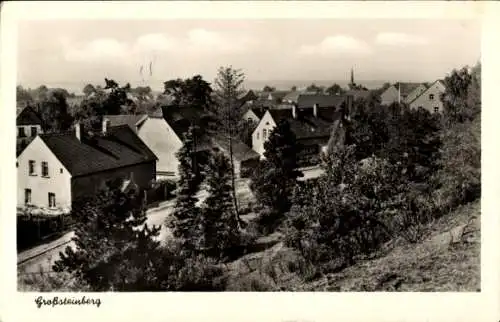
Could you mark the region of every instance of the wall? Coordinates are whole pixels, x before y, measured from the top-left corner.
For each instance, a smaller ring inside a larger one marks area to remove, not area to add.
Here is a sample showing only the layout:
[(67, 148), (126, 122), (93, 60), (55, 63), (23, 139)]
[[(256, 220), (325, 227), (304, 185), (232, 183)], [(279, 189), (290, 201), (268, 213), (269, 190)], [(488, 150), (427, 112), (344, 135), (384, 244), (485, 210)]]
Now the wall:
[[(252, 149), (259, 153), (262, 157), (265, 151), (264, 147), (264, 143), (269, 136), (270, 131), (276, 126), (276, 124), (268, 111), (266, 112), (256, 128), (252, 134)], [(268, 134), (265, 140), (263, 137), (263, 130), (266, 129)]]
[(158, 160), (156, 167), (156, 170), (159, 176), (171, 171), (176, 178), (178, 175), (178, 169), (179, 163), (175, 153), (182, 147), (182, 142), (167, 122), (162, 118), (153, 118), (149, 117), (145, 122), (140, 129), (138, 135), (143, 141), (153, 152), (157, 156)]
[(248, 121), (249, 118), (251, 118), (253, 122), (258, 123), (260, 120), (255, 114), (252, 110), (249, 109), (244, 115), (243, 118), (244, 121)]
[(19, 128), (24, 128), (24, 130), (26, 137), (32, 137), (34, 136), (31, 130), (32, 127), (36, 127), (37, 129), (37, 133), (35, 134), (39, 134), (42, 133), (42, 130), (40, 125), (17, 125), (17, 131), (16, 135), (18, 138), (22, 138), (20, 137), (19, 136)]
[[(415, 109), (421, 107), (427, 110), (432, 113), (434, 113), (434, 108), (437, 107), (440, 114), (443, 110), (443, 104), (441, 100), (441, 94), (444, 93), (445, 89), (444, 85), (440, 82), (436, 82), (419, 97), (410, 104), (410, 108)], [(433, 94), (435, 98), (430, 99), (429, 95)]]
[[(40, 207), (48, 207), (48, 192), (55, 193), (56, 199), (56, 207), (66, 208), (71, 206), (71, 191), (70, 187), (71, 175), (67, 170), (46, 145), (40, 137), (36, 137), (26, 148), (17, 159), (17, 202), (18, 206), (24, 206), (24, 202), (25, 194), (24, 189), (31, 189), (31, 200), (33, 205)], [(41, 176), (41, 161), (48, 161), (49, 177), (46, 178)], [(29, 175), (29, 160), (35, 160), (35, 175)]]
[(381, 104), (384, 105), (389, 105), (393, 103), (398, 101), (398, 90), (394, 85), (390, 87), (385, 91), (381, 94)]
[(134, 182), (141, 188), (145, 189), (150, 187), (151, 182), (155, 177), (156, 173), (155, 168), (156, 167), (155, 162), (148, 162), (150, 163), (145, 163), (122, 168), (115, 169), (103, 172), (95, 173), (84, 176), (73, 177), (71, 181), (71, 190), (74, 199), (85, 195), (94, 194), (98, 192), (105, 187), (107, 181), (115, 179), (126, 179), (130, 177), (131, 173), (133, 173)]

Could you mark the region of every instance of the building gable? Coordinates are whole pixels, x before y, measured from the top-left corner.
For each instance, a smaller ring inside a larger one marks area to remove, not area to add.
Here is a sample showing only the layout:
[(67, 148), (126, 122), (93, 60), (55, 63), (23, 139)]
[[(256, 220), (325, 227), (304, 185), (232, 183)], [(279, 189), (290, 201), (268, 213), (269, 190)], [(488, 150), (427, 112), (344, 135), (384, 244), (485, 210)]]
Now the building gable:
[(252, 147), (255, 151), (261, 155), (263, 155), (265, 150), (264, 147), (264, 142), (268, 139), (269, 135), (272, 130), (276, 126), (276, 122), (271, 115), (269, 111), (266, 111), (264, 115), (255, 129), (252, 134)]
[(437, 112), (442, 112), (443, 108), (443, 104), (441, 100), (441, 96), (445, 90), (445, 86), (440, 81), (436, 81), (426, 89), (423, 93), (410, 103), (410, 108), (416, 109), (421, 108), (425, 109), (432, 113)]

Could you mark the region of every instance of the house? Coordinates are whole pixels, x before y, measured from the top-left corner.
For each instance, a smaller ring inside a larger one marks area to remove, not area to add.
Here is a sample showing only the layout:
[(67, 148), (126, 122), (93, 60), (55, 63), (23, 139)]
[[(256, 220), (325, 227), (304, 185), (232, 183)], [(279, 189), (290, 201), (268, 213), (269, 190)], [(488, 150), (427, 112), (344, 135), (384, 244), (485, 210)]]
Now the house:
[(372, 93), (372, 91), (368, 90), (364, 90), (352, 89), (346, 91), (345, 95), (349, 95), (352, 96), (354, 101), (355, 101), (363, 99), (364, 100), (368, 100), (370, 96)]
[(35, 109), (30, 106), (27, 106), (20, 112), (16, 118), (16, 125), (17, 129), (16, 140), (16, 155), (19, 155), (30, 142), (39, 134), (43, 133), (42, 122), (41, 116), (39, 114)]
[(242, 104), (249, 103), (251, 104), (259, 98), (252, 90), (249, 90), (238, 97), (238, 98), (241, 103)]
[(415, 83), (399, 82), (392, 85), (384, 91), (381, 95), (381, 105), (390, 105), (393, 103), (397, 103), (399, 102), (407, 104), (412, 101), (418, 96), (422, 94), (427, 88), (425, 84), (421, 83)]
[(254, 122), (252, 123), (258, 124), (260, 120), (264, 114), (267, 109), (258, 107), (250, 107), (244, 114), (242, 118), (243, 120), (248, 122), (249, 123)]
[(170, 125), (166, 122), (161, 113), (156, 115), (152, 114), (148, 115), (144, 114), (138, 115), (106, 115), (102, 118), (109, 121), (111, 126), (128, 125), (150, 149), (157, 156), (158, 160), (156, 167), (156, 173), (158, 178), (162, 178), (177, 177), (179, 163), (175, 154), (182, 146), (182, 142)]
[(316, 92), (298, 91), (292, 91), (283, 97), (282, 102), (285, 103), (292, 104), (296, 104), (300, 95), (314, 95), (318, 94)]
[(267, 91), (259, 93), (259, 99), (265, 101), (265, 100), (274, 102), (275, 103), (281, 103), (283, 99), (286, 95), (290, 93), (289, 91), (280, 91), (276, 90), (276, 91), (267, 92)]
[[(260, 159), (260, 155), (247, 145), (239, 140), (233, 137), (232, 141), (232, 150), (235, 178), (244, 178), (249, 177), (253, 170), (258, 164)], [(230, 155), (230, 145), (228, 139), (220, 135), (215, 135), (212, 140), (214, 147), (220, 149), (228, 158)]]
[(252, 134), (252, 147), (262, 158), (265, 151), (264, 144), (268, 139), (270, 134), (279, 121), (284, 120), (288, 121), (292, 131), (295, 135), (299, 148), (299, 163), (305, 164), (314, 163), (314, 159), (319, 156), (320, 152), (325, 150), (331, 134), (335, 121), (342, 117), (344, 113), (352, 108), (352, 97), (343, 95), (341, 96), (325, 95), (302, 95), (298, 99), (297, 105), (292, 105), (291, 109), (267, 110), (256, 128)]
[(413, 100), (409, 103), (410, 109), (415, 109), (422, 108), (432, 113), (439, 113), (443, 111), (443, 103), (441, 99), (442, 94), (444, 93), (446, 88), (442, 80), (437, 80), (418, 96)]
[(59, 133), (43, 134), (36, 137), (17, 158), (17, 201), (18, 207), (32, 206), (46, 210), (61, 209), (70, 209), (73, 201), (80, 197), (94, 194), (103, 188), (111, 181), (120, 180), (131, 182), (141, 189), (148, 189), (156, 176), (156, 156), (144, 143), (129, 126), (125, 125), (113, 127), (108, 127), (108, 122), (103, 122), (101, 133), (87, 133), (79, 123), (75, 124), (74, 131)]

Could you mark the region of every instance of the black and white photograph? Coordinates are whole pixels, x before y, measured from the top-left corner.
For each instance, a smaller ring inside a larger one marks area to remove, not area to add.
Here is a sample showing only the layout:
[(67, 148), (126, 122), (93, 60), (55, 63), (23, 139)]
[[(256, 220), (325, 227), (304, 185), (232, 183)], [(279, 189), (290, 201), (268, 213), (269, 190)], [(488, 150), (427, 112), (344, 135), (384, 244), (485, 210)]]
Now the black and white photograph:
[(18, 22), (16, 76), (16, 194), (17, 291), (22, 292), (481, 292), (481, 19), (359, 19), (313, 18), (289, 19), (27, 19)]

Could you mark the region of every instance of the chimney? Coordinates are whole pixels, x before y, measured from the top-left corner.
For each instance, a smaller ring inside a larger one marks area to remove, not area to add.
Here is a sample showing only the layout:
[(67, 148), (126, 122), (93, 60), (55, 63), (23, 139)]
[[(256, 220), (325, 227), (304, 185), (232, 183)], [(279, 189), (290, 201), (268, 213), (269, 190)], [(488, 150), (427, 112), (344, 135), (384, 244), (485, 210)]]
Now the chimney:
[(109, 119), (105, 118), (104, 117), (102, 124), (102, 134), (106, 134), (107, 132), (108, 127), (109, 123)]
[(294, 103), (292, 106), (292, 116), (295, 120), (297, 117), (296, 105)]
[(74, 124), (75, 131), (75, 135), (78, 140), (81, 141), (81, 126), (79, 122), (78, 122)]
[(313, 107), (313, 113), (314, 117), (317, 117), (318, 108), (318, 104), (314, 104)]

